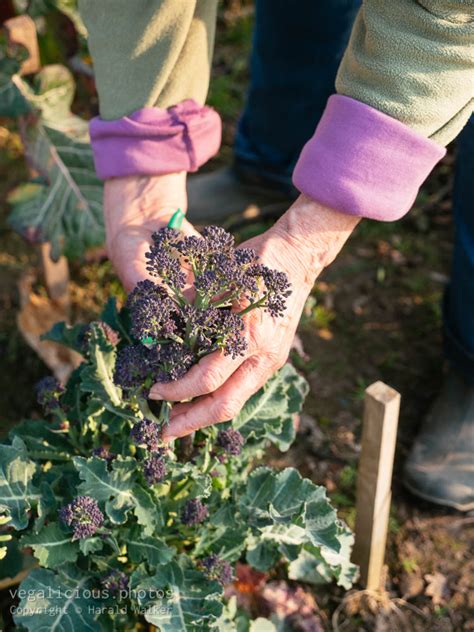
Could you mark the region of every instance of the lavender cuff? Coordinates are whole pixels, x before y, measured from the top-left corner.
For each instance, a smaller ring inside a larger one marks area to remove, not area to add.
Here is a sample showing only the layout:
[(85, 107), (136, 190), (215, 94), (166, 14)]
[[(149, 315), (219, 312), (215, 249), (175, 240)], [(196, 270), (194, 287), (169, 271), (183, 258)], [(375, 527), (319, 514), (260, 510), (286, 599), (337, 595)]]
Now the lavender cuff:
[(298, 190), (322, 204), (346, 214), (386, 221), (392, 221), (400, 218), (411, 208), (419, 188), (435, 165), (446, 153), (445, 148), (418, 133), (399, 121), (361, 102), (342, 95), (333, 95), (329, 99), (324, 113), (313, 136), (304, 147), (293, 174), (293, 182)]
[(219, 150), (221, 139), (221, 121), (216, 111), (209, 107), (201, 106), (193, 100), (186, 100), (168, 109), (152, 108), (143, 108), (130, 115), (117, 120), (109, 121), (96, 117), (90, 121), (90, 134), (97, 175), (103, 179), (133, 175), (154, 175), (185, 171), (195, 171)]

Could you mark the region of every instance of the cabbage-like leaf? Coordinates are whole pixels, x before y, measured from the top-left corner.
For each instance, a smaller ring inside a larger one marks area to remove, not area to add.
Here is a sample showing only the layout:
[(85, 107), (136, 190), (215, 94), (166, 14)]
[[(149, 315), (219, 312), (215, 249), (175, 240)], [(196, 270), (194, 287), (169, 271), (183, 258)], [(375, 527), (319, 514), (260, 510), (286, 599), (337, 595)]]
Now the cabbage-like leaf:
[(22, 184), (11, 192), (7, 199), (14, 209), (7, 220), (11, 227), (28, 240), (34, 243), (51, 242), (51, 257), (56, 261), (62, 253), (71, 258), (78, 258), (89, 248), (101, 245), (105, 239), (102, 205), (102, 184), (95, 174), (92, 152), (89, 144), (79, 141), (49, 127), (38, 124), (30, 131), (28, 143), (28, 153), (33, 156), (32, 162), (44, 179), (44, 183)]
[(306, 381), (296, 371), (293, 366), (287, 363), (284, 367), (269, 380), (264, 387), (249, 399), (239, 414), (232, 420), (232, 427), (239, 431), (246, 439), (251, 438), (259, 440), (271, 440), (280, 450), (284, 451), (289, 448), (295, 437), (294, 422), (294, 414), (300, 411), (309, 387)]
[(81, 375), (81, 391), (94, 394), (104, 404), (110, 403), (112, 406), (121, 407), (121, 389), (115, 385), (113, 378), (113, 373), (115, 365), (116, 353), (114, 347), (108, 342), (102, 329), (96, 324), (92, 323), (89, 327), (88, 333), (90, 337), (88, 359), (87, 363), (83, 368)]
[(29, 534), (22, 537), (20, 541), (21, 546), (31, 546), (41, 566), (54, 569), (67, 562), (75, 562), (79, 553), (79, 543), (71, 541), (71, 534), (64, 531), (58, 523), (51, 523), (43, 528), (38, 534)]
[(126, 540), (127, 550), (130, 560), (134, 563), (146, 562), (151, 569), (155, 569), (158, 565), (168, 563), (173, 557), (175, 553), (174, 549), (167, 546), (163, 540), (153, 537), (144, 537), (139, 528), (134, 528)]
[[(248, 481), (247, 488), (240, 501), (239, 508), (243, 519), (247, 521), (252, 530), (247, 542), (248, 549), (247, 560), (259, 570), (266, 570), (275, 563), (276, 551), (288, 559), (294, 559), (303, 545), (311, 544), (327, 554), (337, 556), (341, 553), (342, 543), (340, 524), (334, 510), (327, 499), (325, 489), (302, 477), (294, 468), (288, 468), (278, 473), (265, 466), (252, 471)], [(334, 556), (328, 563), (333, 566), (342, 562)]]
[(40, 495), (32, 482), (36, 469), (35, 463), (28, 458), (26, 447), (19, 437), (14, 437), (11, 445), (0, 445), (0, 510), (5, 511), (11, 519), (9, 525), (18, 530), (26, 528), (29, 520), (28, 513), (31, 507), (31, 502), (39, 499)]
[(63, 433), (54, 428), (51, 423), (44, 420), (24, 420), (12, 429), (9, 434), (9, 438), (19, 437), (25, 444), (30, 456), (36, 459), (41, 459), (55, 461), (68, 459), (71, 455), (71, 445), (68, 439), (67, 433)]
[(55, 260), (62, 254), (72, 258), (80, 257), (87, 248), (100, 245), (104, 242), (104, 231), (102, 205), (102, 184), (95, 173), (92, 151), (88, 139), (87, 122), (71, 113), (70, 108), (74, 93), (74, 81), (68, 69), (62, 66), (54, 65), (43, 68), (34, 80), (36, 89), (31, 89), (27, 83), (16, 77), (15, 81), (19, 86), (24, 97), (39, 114), (36, 121), (32, 116), (24, 127), (24, 139), (29, 160), (43, 179), (34, 183), (23, 184), (12, 191), (8, 198), (13, 208), (9, 218), (10, 225), (25, 238), (35, 243), (51, 242), (51, 255)]
[(295, 580), (317, 585), (326, 584), (336, 578), (337, 584), (348, 590), (358, 578), (358, 567), (350, 561), (354, 537), (351, 531), (343, 524), (339, 524), (338, 537), (341, 543), (341, 548), (338, 553), (309, 545), (305, 545), (296, 559), (289, 563), (288, 574), (289, 578)]
[(162, 600), (148, 603), (145, 615), (146, 620), (159, 628), (161, 632), (205, 632), (214, 628), (215, 623), (222, 613), (222, 587), (216, 582), (208, 580), (202, 572), (193, 569), (181, 560), (158, 568), (156, 574), (139, 585), (138, 590), (166, 590), (171, 596)]
[(34, 569), (20, 585), (21, 595), (24, 595), (14, 616), (15, 625), (24, 627), (30, 632), (97, 632), (101, 632), (101, 626), (95, 621), (97, 612), (101, 606), (101, 601), (92, 597), (92, 587), (89, 583), (88, 577), (83, 575), (80, 570), (72, 565), (65, 565), (56, 573), (50, 570), (42, 569)]
[(105, 502), (105, 510), (111, 521), (116, 524), (122, 524), (126, 521), (128, 511), (136, 505), (136, 500), (133, 491), (136, 475), (136, 462), (132, 459), (126, 459), (122, 460), (116, 459), (112, 462), (112, 468), (109, 472), (106, 460), (94, 457), (88, 459), (81, 457), (74, 457), (73, 462), (83, 482), (78, 486), (78, 492), (82, 495), (91, 496), (99, 502)]

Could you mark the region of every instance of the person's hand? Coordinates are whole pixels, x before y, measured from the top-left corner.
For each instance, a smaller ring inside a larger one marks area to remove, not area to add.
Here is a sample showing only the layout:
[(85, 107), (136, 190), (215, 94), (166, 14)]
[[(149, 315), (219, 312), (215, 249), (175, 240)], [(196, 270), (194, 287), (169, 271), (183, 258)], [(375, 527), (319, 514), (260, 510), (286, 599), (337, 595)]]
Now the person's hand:
[[(106, 234), (106, 244), (108, 255), (127, 292), (131, 291), (138, 281), (149, 278), (146, 268), (145, 252), (149, 249), (152, 233), (167, 224), (173, 213), (179, 208), (185, 213), (187, 206), (186, 183), (186, 172), (155, 176), (134, 176), (110, 179), (104, 185), (104, 210)], [(181, 230), (185, 234), (198, 234), (188, 221), (184, 219)]]
[(292, 285), (292, 293), (287, 300), (287, 309), (283, 317), (274, 318), (261, 310), (253, 310), (244, 316), (245, 331), (248, 347), (244, 357), (236, 359), (224, 356), (221, 352), (216, 352), (202, 359), (179, 381), (166, 384), (157, 384), (150, 390), (150, 398), (179, 402), (187, 399), (198, 398), (190, 402), (177, 404), (172, 408), (170, 425), (164, 430), (163, 440), (167, 441), (187, 435), (205, 426), (229, 420), (237, 414), (246, 402), (286, 361), (305, 302), (318, 274), (336, 255), (359, 220), (325, 208), (304, 196), (300, 197), (286, 214), (269, 230), (260, 236), (246, 242), (241, 246), (254, 248), (265, 265), (286, 272)]

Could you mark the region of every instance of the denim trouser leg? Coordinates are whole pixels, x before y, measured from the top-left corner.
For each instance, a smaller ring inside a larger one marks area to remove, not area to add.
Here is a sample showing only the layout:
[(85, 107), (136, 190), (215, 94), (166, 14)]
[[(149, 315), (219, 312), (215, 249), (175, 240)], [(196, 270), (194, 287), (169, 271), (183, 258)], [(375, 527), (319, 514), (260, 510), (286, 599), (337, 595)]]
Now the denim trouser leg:
[(353, 22), (360, 4), (360, 0), (299, 0), (293, 3), (286, 0), (256, 0), (256, 20), (251, 61), (251, 79), (246, 107), (239, 124), (235, 145), (235, 166), (242, 173), (280, 183), (283, 189), (291, 187), (291, 174), (304, 144), (311, 137), (324, 109), (327, 99), (335, 90), (334, 85), (337, 69), (348, 41)]
[(455, 227), (455, 238), (451, 281), (445, 298), (444, 321), (445, 345), (446, 354), (452, 365), (462, 373), (468, 381), (474, 383), (474, 114), (459, 136), (453, 198), (453, 204)]

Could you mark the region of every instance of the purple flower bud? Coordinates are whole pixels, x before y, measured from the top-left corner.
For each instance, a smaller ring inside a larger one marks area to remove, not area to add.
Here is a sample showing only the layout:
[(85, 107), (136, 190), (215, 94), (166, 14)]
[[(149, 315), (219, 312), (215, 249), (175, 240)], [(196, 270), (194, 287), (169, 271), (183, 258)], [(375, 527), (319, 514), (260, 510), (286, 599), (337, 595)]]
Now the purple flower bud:
[(208, 516), (208, 508), (202, 503), (200, 499), (195, 498), (187, 501), (184, 506), (181, 513), (181, 520), (184, 525), (191, 526), (198, 524), (204, 521)]
[(93, 449), (92, 451), (92, 455), (96, 457), (108, 461), (106, 462), (111, 462), (112, 460), (116, 458), (116, 455), (110, 452), (108, 448), (101, 446), (101, 447)]
[(143, 469), (144, 475), (149, 485), (152, 485), (161, 482), (164, 478), (166, 474), (166, 466), (165, 462), (160, 453), (155, 453), (145, 460), (143, 464)]
[(64, 389), (56, 378), (52, 376), (48, 376), (41, 379), (36, 385), (35, 390), (36, 388), (37, 399), (38, 403), (43, 407), (45, 413), (48, 414), (56, 410), (60, 407), (59, 401), (61, 396), (64, 392)]
[(123, 572), (118, 570), (112, 570), (109, 574), (102, 578), (101, 582), (104, 589), (108, 591), (110, 595), (115, 596), (122, 596), (126, 593), (128, 593), (129, 587), (129, 579), (127, 575)]
[(140, 281), (128, 297), (127, 306), (130, 311), (132, 323), (131, 332), (133, 336), (139, 340), (148, 338), (155, 339), (166, 338), (176, 330), (176, 323), (177, 307), (163, 287), (154, 283), (150, 280)]
[(227, 561), (220, 558), (215, 554), (211, 554), (210, 556), (200, 561), (200, 565), (208, 579), (217, 581), (224, 586), (230, 583), (233, 579), (233, 570), (231, 565)]
[(218, 434), (216, 444), (220, 447), (227, 453), (235, 456), (240, 454), (245, 441), (244, 438), (240, 432), (232, 428), (229, 428), (224, 430), (220, 430)]
[(61, 508), (58, 513), (61, 520), (68, 526), (73, 527), (73, 540), (88, 538), (94, 535), (99, 527), (101, 526), (104, 520), (104, 516), (100, 509), (96, 500), (88, 496), (78, 496), (71, 503)]
[(161, 438), (161, 427), (155, 422), (149, 419), (144, 419), (135, 423), (131, 430), (130, 435), (133, 442), (138, 446), (142, 446), (151, 452), (155, 452), (160, 448)]

